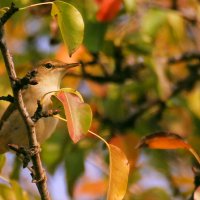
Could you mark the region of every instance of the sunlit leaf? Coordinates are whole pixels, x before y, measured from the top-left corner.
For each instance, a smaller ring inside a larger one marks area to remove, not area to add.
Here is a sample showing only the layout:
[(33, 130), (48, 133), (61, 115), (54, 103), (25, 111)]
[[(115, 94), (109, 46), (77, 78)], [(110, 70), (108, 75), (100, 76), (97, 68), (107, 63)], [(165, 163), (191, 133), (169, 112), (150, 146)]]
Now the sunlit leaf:
[(63, 39), (65, 43), (68, 48), (69, 53), (70, 57), (76, 50), (80, 45), (82, 43), (84, 31), (84, 23), (81, 15), (77, 9), (71, 5), (67, 3), (60, 1), (54, 1), (52, 7), (51, 14), (52, 16), (57, 18), (58, 22), (61, 32)]
[(180, 14), (181, 13), (177, 12), (171, 11), (172, 12), (168, 12), (167, 17), (168, 23), (170, 27), (169, 30), (171, 31), (171, 35), (174, 40), (174, 42), (179, 42), (185, 40), (185, 27), (184, 20)]
[(86, 135), (90, 127), (92, 119), (92, 114), (90, 106), (82, 101), (82, 99), (80, 99), (80, 97), (75, 94), (62, 91), (55, 93), (55, 96), (61, 101), (65, 111), (65, 115), (67, 120), (67, 125), (70, 136), (74, 143), (75, 142), (76, 143), (77, 142)]
[(136, 1), (134, 0), (123, 0), (124, 2), (125, 7), (128, 12), (132, 13), (135, 9), (136, 5)]
[(191, 145), (186, 142), (181, 136), (174, 133), (166, 132), (158, 132), (147, 136), (142, 139), (141, 140), (137, 147), (139, 148), (143, 147), (147, 147), (153, 149), (187, 149), (196, 159), (200, 164), (200, 158), (198, 154), (196, 152), (191, 146)]
[(159, 132), (147, 136), (142, 139), (139, 144), (138, 147), (146, 147), (154, 149), (171, 149), (186, 148), (190, 148), (190, 145), (184, 141), (182, 137), (176, 134), (167, 132)]
[(109, 200), (118, 200), (123, 199), (124, 196), (126, 191), (128, 180), (129, 168), (129, 164), (127, 159), (124, 153), (117, 147), (113, 145), (109, 145), (110, 161), (110, 176), (108, 193), (107, 198)]
[(7, 200), (27, 200), (31, 198), (28, 195), (20, 186), (16, 181), (11, 181), (11, 186), (4, 185), (0, 184), (0, 199)]
[(114, 145), (120, 148), (126, 155), (130, 165), (130, 170), (134, 170), (135, 168), (135, 164), (137, 160), (138, 156), (138, 150), (134, 148), (138, 142), (138, 137), (131, 133), (128, 133), (128, 134), (118, 135), (112, 138), (109, 143)]
[(110, 169), (109, 183), (108, 187), (107, 200), (122, 200), (125, 195), (128, 181), (129, 169), (129, 164), (127, 159), (124, 153), (117, 147), (111, 144), (109, 144), (102, 138), (96, 134), (91, 131), (88, 131), (103, 141), (107, 146), (109, 151)]
[(7, 12), (9, 8), (8, 7), (4, 7), (0, 9), (0, 17), (1, 17)]
[(148, 10), (147, 14), (146, 12), (143, 19), (141, 23), (141, 31), (146, 34), (152, 38), (154, 38), (162, 26), (166, 24), (167, 20), (167, 16), (165, 11), (164, 10), (154, 9), (150, 9), (152, 10)]

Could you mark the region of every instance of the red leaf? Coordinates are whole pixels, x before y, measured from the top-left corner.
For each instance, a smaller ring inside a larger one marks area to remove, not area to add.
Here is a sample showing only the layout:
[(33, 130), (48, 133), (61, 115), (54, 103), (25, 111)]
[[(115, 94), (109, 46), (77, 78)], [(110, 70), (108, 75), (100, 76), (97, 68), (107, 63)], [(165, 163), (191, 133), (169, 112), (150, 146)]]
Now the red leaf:
[(62, 91), (56, 93), (56, 97), (60, 100), (64, 107), (66, 119), (67, 119), (67, 125), (70, 136), (74, 143), (78, 142), (78, 141), (86, 135), (90, 127), (92, 119), (92, 113), (89, 105), (83, 102), (80, 98), (80, 97), (74, 94)]
[(103, 1), (98, 1), (99, 5), (100, 3), (100, 8), (98, 12), (97, 13), (97, 20), (101, 21), (102, 22), (111, 21), (118, 13), (120, 9), (121, 5), (121, 0), (101, 0)]

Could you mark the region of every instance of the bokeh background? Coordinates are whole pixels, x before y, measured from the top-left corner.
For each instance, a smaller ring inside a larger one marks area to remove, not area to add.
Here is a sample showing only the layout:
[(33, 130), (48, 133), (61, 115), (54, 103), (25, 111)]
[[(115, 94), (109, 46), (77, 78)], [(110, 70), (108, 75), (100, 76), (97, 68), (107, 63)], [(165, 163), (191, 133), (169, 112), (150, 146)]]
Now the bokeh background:
[[(142, 137), (161, 130), (177, 133), (184, 138), (200, 153), (200, 22), (200, 6), (198, 0), (66, 0), (81, 12), (85, 25), (85, 29), (83, 45), (69, 58), (56, 22), (50, 15), (51, 7), (46, 5), (19, 12), (13, 16), (6, 26), (6, 40), (13, 57), (18, 75), (21, 77), (39, 61), (48, 58), (55, 58), (67, 62), (79, 61), (83, 66), (73, 70), (64, 78), (62, 86), (74, 88), (81, 92), (86, 102), (90, 104), (93, 112), (93, 121), (91, 129), (109, 142), (118, 146), (125, 152), (129, 160), (131, 167), (127, 192), (125, 200), (184, 200), (190, 198), (194, 190), (194, 175), (191, 167), (196, 165), (193, 158), (185, 150), (164, 150), (136, 149), (135, 147)], [(73, 144), (69, 138), (65, 124), (61, 122), (53, 136), (42, 145), (42, 160), (48, 173), (48, 183), (53, 200), (102, 200), (106, 198), (106, 193), (109, 173), (108, 152), (102, 142), (90, 137), (85, 138), (77, 144)], [(0, 156), (1, 175), (10, 181), (11, 186), (6, 180), (2, 180), (0, 186), (0, 199), (4, 200), (27, 199), (39, 199), (38, 194), (27, 169), (22, 169), (21, 165), (14, 155), (8, 153), (6, 157)], [(11, 90), (2, 57), (0, 54), (0, 96), (11, 94)], [(12, 0), (19, 8), (35, 3), (46, 2), (34, 0)], [(1, 116), (9, 103), (0, 101), (0, 114)], [(0, 1), (0, 7), (10, 6), (11, 0)]]

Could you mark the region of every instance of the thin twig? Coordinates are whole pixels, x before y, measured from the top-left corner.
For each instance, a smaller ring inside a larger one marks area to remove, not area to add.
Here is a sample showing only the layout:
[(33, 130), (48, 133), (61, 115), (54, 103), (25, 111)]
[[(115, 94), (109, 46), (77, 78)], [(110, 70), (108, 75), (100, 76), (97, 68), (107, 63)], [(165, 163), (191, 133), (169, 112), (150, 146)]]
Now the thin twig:
[[(30, 148), (38, 149), (38, 144), (36, 136), (35, 127), (34, 123), (28, 113), (26, 109), (25, 105), (23, 101), (21, 90), (16, 90), (15, 87), (15, 80), (17, 80), (17, 76), (15, 70), (13, 61), (10, 53), (4, 40), (3, 39), (3, 32), (4, 34), (3, 26), (16, 11), (18, 11), (18, 7), (17, 9), (13, 3), (12, 3), (9, 9), (0, 19), (0, 47), (5, 64), (8, 75), (10, 79), (11, 86), (13, 91), (13, 93), (17, 107), (26, 125), (27, 131), (28, 129), (28, 134), (29, 144)], [(42, 165), (39, 152), (37, 152), (31, 156), (31, 158), (33, 165), (35, 173), (34, 177), (36, 180), (37, 187), (39, 191), (42, 200), (49, 200), (50, 198), (46, 182), (46, 176), (42, 167)]]
[(38, 103), (38, 106), (34, 114), (31, 118), (34, 122), (37, 122), (39, 119), (44, 118), (53, 117), (53, 116), (58, 114), (59, 112), (59, 110), (53, 110), (43, 111), (41, 102), (38, 100), (37, 105)]
[(7, 101), (11, 103), (14, 103), (14, 97), (10, 95), (6, 95), (8, 96), (2, 96), (1, 95), (0, 100)]

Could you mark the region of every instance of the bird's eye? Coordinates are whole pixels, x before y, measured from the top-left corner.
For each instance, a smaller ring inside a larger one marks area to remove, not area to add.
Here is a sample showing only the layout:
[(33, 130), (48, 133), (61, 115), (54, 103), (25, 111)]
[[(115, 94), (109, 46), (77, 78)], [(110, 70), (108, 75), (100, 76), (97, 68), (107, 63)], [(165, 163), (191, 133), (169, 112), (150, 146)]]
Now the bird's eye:
[(48, 69), (54, 68), (52, 67), (54, 66), (50, 63), (46, 63), (44, 66)]

